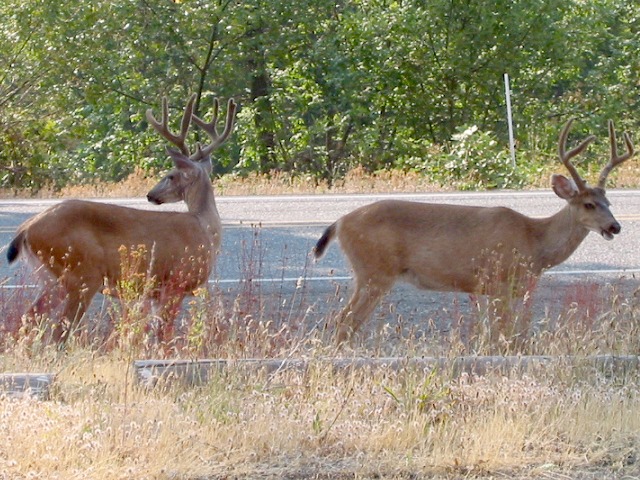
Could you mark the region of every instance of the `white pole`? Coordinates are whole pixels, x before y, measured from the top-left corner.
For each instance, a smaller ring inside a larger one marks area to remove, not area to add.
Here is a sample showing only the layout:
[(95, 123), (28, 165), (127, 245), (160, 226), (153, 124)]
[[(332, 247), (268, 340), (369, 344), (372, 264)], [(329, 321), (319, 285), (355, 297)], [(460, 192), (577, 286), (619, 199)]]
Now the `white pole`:
[(505, 92), (507, 111), (507, 116), (509, 136), (509, 144), (512, 162), (512, 166), (515, 170), (516, 165), (515, 148), (513, 129), (512, 114), (511, 108), (510, 89), (509, 75), (506, 72), (504, 75), (505, 88)]

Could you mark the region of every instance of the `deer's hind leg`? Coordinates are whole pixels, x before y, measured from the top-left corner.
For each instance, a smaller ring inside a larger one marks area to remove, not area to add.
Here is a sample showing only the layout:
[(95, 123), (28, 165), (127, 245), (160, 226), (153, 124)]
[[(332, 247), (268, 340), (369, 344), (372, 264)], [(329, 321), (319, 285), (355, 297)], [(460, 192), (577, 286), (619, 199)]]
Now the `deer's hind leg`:
[(42, 288), (38, 296), (27, 311), (22, 318), (22, 327), (26, 333), (31, 332), (41, 320), (50, 319), (52, 311), (58, 308), (65, 298), (66, 294), (64, 287), (59, 283), (57, 279), (53, 278), (42, 281)]
[(79, 277), (72, 274), (68, 274), (60, 279), (66, 293), (64, 308), (60, 318), (60, 322), (52, 325), (51, 334), (52, 340), (57, 343), (64, 343), (69, 337), (86, 312), (90, 305), (93, 298), (103, 284), (102, 278), (98, 276), (86, 277)]
[(351, 298), (346, 306), (339, 315), (336, 336), (336, 343), (340, 344), (350, 340), (353, 336), (371, 316), (381, 299), (390, 289), (394, 282), (388, 280), (383, 282), (376, 278), (376, 282), (372, 281), (363, 282), (356, 280), (355, 290)]

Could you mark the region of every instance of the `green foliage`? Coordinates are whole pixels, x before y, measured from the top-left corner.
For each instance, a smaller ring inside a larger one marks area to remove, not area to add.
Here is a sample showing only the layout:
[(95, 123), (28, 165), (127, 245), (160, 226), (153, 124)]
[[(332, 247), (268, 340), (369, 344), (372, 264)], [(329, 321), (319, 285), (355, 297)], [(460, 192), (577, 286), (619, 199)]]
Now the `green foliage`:
[[(228, 145), (216, 153), (217, 173), (285, 170), (333, 181), (358, 164), (368, 169), (414, 168), (443, 183), (468, 188), (520, 187), (530, 172), (553, 158), (560, 126), (571, 116), (579, 117), (575, 134), (606, 135), (606, 119), (615, 118), (618, 129), (638, 130), (640, 72), (640, 15), (634, 1), (577, 0), (561, 3), (550, 0), (449, 2), (359, 0), (352, 2), (259, 0), (203, 2), (199, 0), (94, 2), (87, 0), (63, 3), (46, 0), (7, 0), (0, 5), (0, 183), (3, 187), (60, 187), (66, 184), (121, 179), (136, 168), (162, 167), (166, 162), (163, 142), (147, 126), (143, 111), (158, 108), (161, 96), (168, 96), (175, 117), (191, 92), (197, 93), (196, 114), (210, 114), (213, 96), (235, 97), (240, 105), (237, 130)], [(526, 160), (513, 172), (507, 155), (503, 73), (511, 74), (517, 139)], [(478, 131), (461, 140), (457, 135), (475, 125)]]
[(390, 386), (382, 385), (384, 391), (403, 413), (411, 417), (426, 416), (429, 421), (424, 427), (428, 427), (448, 421), (452, 408), (455, 404), (455, 399), (450, 386), (437, 369), (432, 369), (427, 373), (421, 372), (420, 376), (410, 374), (403, 377), (398, 385), (398, 389), (394, 391)]
[(445, 185), (453, 185), (457, 188), (465, 190), (469, 189), (498, 188), (521, 188), (527, 184), (527, 173), (532, 173), (532, 164), (526, 168), (516, 165), (516, 169), (505, 145), (500, 145), (496, 138), (493, 134), (479, 131), (478, 127), (474, 125), (468, 128), (462, 128), (452, 136), (448, 151), (443, 151), (435, 146), (425, 146), (424, 151), (407, 159), (403, 166), (422, 173), (435, 181)]

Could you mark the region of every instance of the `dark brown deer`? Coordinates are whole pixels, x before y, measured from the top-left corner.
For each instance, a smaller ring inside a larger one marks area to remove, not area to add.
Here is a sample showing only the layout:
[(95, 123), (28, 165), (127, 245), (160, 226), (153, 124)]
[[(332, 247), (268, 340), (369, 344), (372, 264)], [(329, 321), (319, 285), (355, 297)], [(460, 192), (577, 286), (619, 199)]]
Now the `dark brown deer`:
[[(229, 100), (224, 131), (218, 134), (218, 100), (215, 101), (213, 119), (209, 124), (193, 114), (195, 95), (186, 104), (179, 134), (172, 133), (168, 126), (168, 107), (166, 97), (162, 101), (162, 120), (157, 122), (151, 111), (147, 110), (147, 119), (154, 129), (178, 149), (166, 148), (175, 166), (147, 195), (149, 201), (156, 204), (185, 201), (188, 212), (154, 212), (83, 200), (67, 200), (49, 208), (21, 224), (7, 251), (9, 264), (22, 254), (37, 268), (43, 279), (43, 290), (24, 318), (29, 326), (39, 317), (45, 317), (64, 300), (61, 317), (51, 328), (53, 341), (64, 341), (86, 311), (96, 293), (106, 287), (105, 293), (117, 294), (121, 276), (122, 248), (130, 251), (142, 249), (144, 256), (136, 263), (135, 270), (152, 282), (151, 297), (159, 306), (163, 324), (158, 333), (159, 339), (170, 338), (173, 322), (185, 295), (207, 282), (220, 247), (222, 228), (210, 179), (212, 168), (210, 154), (228, 139), (233, 129), (236, 104)], [(192, 121), (207, 133), (212, 141), (204, 148), (198, 144), (192, 154), (186, 144), (189, 128)]]
[[(610, 240), (622, 230), (609, 208), (610, 204), (605, 193), (605, 183), (611, 170), (634, 155), (634, 147), (628, 134), (623, 134), (627, 152), (619, 156), (613, 122), (608, 122), (612, 156), (601, 172), (597, 187), (589, 187), (571, 163), (571, 159), (585, 150), (594, 137), (590, 136), (568, 152), (565, 147), (572, 120), (564, 126), (559, 138), (559, 156), (574, 182), (561, 175), (553, 175), (551, 181), (554, 192), (568, 204), (549, 218), (531, 218), (505, 207), (481, 207), (432, 204), (394, 200), (384, 200), (357, 209), (341, 218), (326, 229), (314, 248), (315, 257), (320, 258), (331, 241), (337, 237), (353, 271), (355, 282), (354, 293), (338, 319), (337, 342), (343, 342), (349, 339), (371, 315), (380, 300), (399, 279), (405, 280), (422, 289), (503, 295), (513, 288), (513, 281), (522, 282), (525, 277), (535, 279), (546, 269), (562, 263), (575, 251), (591, 230)], [(493, 291), (489, 292), (485, 276), (490, 268)], [(486, 265), (491, 260), (496, 264)]]

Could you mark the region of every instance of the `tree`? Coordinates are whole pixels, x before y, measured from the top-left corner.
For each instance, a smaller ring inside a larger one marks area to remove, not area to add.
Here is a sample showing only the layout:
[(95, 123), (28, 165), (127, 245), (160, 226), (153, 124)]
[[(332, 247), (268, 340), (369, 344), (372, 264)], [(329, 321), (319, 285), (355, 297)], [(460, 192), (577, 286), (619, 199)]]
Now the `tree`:
[(289, 170), (332, 181), (357, 164), (369, 169), (413, 168), (447, 184), (478, 170), (473, 186), (517, 186), (509, 166), (501, 160), (506, 150), (506, 129), (502, 82), (505, 71), (512, 77), (514, 111), (521, 166), (551, 160), (560, 125), (570, 116), (580, 116), (576, 134), (601, 132), (608, 118), (616, 118), (619, 128), (636, 129), (640, 121), (629, 114), (638, 108), (639, 65), (638, 10), (632, 0), (572, 0), (561, 4), (551, 0), (498, 1), (478, 0), (356, 0), (351, 2), (262, 0), (175, 1), (147, 0), (53, 2), (49, 0), (7, 1), (0, 5), (0, 107), (0, 176), (4, 185), (33, 187), (100, 180), (119, 180), (137, 167), (149, 169), (164, 167), (163, 145), (147, 127), (143, 112), (166, 95), (179, 108), (192, 92), (197, 92), (197, 114), (208, 115), (214, 96), (235, 97), (240, 106), (236, 133), (217, 159), (216, 172)]

